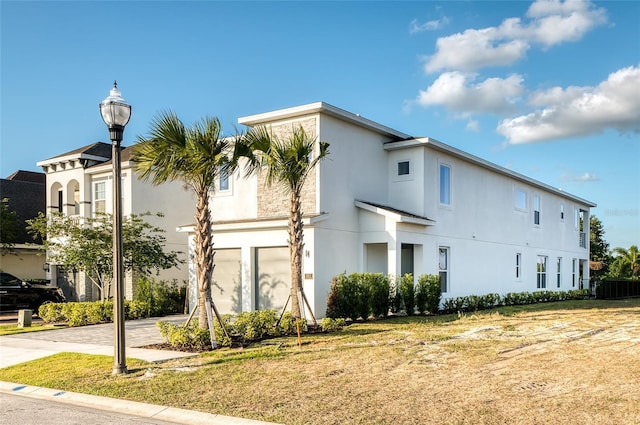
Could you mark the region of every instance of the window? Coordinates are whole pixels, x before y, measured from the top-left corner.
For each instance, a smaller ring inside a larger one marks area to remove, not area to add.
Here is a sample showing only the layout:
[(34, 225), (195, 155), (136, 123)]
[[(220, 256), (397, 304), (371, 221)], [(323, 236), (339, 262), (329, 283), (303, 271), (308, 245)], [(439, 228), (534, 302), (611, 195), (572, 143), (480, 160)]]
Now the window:
[(520, 189), (516, 189), (515, 194), (515, 208), (521, 210), (526, 210), (527, 208), (527, 196), (526, 192)]
[(520, 280), (521, 278), (521, 253), (516, 253), (516, 280)]
[(106, 186), (105, 182), (96, 182), (94, 185), (94, 213), (106, 213)]
[(398, 175), (409, 175), (410, 173), (410, 165), (409, 161), (400, 161), (402, 162), (398, 162)]
[(557, 289), (561, 287), (561, 270), (562, 258), (560, 257), (558, 257), (557, 262), (557, 268), (556, 266), (557, 273), (557, 277), (556, 281), (557, 285)]
[(533, 199), (534, 219), (534, 224), (539, 226), (540, 222), (540, 197), (536, 195), (534, 195)]
[(537, 288), (542, 289), (546, 288), (546, 280), (547, 260), (547, 256), (537, 256)]
[(577, 274), (577, 260), (578, 259), (574, 258), (572, 260), (572, 287), (574, 287), (576, 286)]
[(564, 204), (561, 204), (560, 207), (560, 218), (563, 222), (564, 218), (564, 214), (565, 216), (564, 209)]
[(449, 262), (449, 248), (445, 247), (439, 247), (439, 274), (441, 287), (441, 291), (444, 293), (448, 291), (448, 284), (449, 266), (448, 268)]
[(227, 170), (223, 170), (220, 172), (219, 179), (219, 191), (228, 191), (230, 188), (229, 175)]
[(62, 213), (63, 211), (63, 190), (61, 189), (59, 189), (57, 194), (58, 200), (58, 204), (57, 209), (59, 213)]
[(74, 189), (74, 213), (75, 215), (79, 215), (80, 213), (80, 193), (79, 188), (77, 185)]
[(440, 204), (446, 205), (450, 205), (450, 175), (451, 171), (449, 166), (441, 164), (440, 167)]

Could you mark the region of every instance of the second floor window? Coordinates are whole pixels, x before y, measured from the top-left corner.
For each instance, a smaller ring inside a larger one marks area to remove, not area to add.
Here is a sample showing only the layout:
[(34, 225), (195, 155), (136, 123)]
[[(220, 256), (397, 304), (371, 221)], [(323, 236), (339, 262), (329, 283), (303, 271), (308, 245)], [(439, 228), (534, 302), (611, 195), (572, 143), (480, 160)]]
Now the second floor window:
[(409, 175), (410, 173), (410, 162), (408, 161), (400, 161), (402, 162), (398, 162), (398, 174), (399, 176), (404, 175)]
[(533, 197), (534, 220), (534, 225), (539, 225), (540, 223), (540, 197), (536, 195), (536, 196)]
[(94, 213), (106, 213), (106, 186), (105, 182), (96, 182), (94, 185)]
[(219, 191), (223, 192), (224, 191), (228, 191), (230, 188), (229, 174), (226, 170), (222, 170), (220, 173), (219, 180)]
[(440, 166), (440, 204), (445, 205), (451, 205), (450, 180), (451, 170), (449, 166), (442, 164)]

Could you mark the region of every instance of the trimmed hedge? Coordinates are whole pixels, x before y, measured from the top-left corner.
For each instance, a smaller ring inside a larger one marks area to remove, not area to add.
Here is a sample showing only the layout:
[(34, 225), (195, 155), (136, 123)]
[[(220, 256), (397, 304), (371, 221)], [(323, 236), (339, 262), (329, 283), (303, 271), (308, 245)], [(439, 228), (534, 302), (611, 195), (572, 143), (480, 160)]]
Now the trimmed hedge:
[(589, 292), (586, 288), (581, 290), (557, 291), (543, 291), (512, 293), (508, 293), (503, 296), (498, 294), (474, 295), (446, 299), (443, 304), (442, 311), (444, 313), (469, 312), (488, 309), (503, 306), (510, 306), (570, 300), (579, 300), (589, 298)]
[(420, 313), (436, 313), (440, 303), (441, 293), (439, 278), (437, 275), (423, 275), (418, 278), (418, 283), (414, 286), (414, 278), (410, 273), (403, 276), (385, 276), (380, 273), (355, 273), (348, 275), (344, 273), (333, 278), (327, 301), (326, 316), (332, 318), (342, 318), (354, 320), (361, 319), (365, 320), (370, 317), (386, 317), (390, 312), (395, 314), (403, 311), (408, 315), (415, 314), (416, 306)]
[[(159, 317), (182, 312), (186, 294), (186, 287), (178, 287), (176, 283), (158, 282), (152, 279), (142, 278), (138, 280), (134, 300), (124, 300), (124, 311), (126, 320), (132, 320), (151, 317)], [(38, 315), (45, 323), (65, 323), (69, 326), (79, 326), (112, 322), (113, 318), (113, 300), (104, 301), (56, 303), (49, 303), (39, 306)]]

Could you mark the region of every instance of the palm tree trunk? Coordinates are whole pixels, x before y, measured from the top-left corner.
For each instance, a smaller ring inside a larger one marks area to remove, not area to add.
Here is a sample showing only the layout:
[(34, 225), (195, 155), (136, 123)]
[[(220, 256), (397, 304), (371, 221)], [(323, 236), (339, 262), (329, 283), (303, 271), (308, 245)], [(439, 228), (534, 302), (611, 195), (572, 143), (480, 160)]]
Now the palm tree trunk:
[(290, 259), (291, 263), (291, 311), (293, 318), (297, 319), (301, 317), (300, 299), (299, 294), (302, 288), (302, 252), (304, 244), (303, 239), (303, 227), (300, 194), (295, 190), (291, 192), (290, 201), (289, 234)]
[(196, 191), (197, 201), (195, 219), (195, 257), (197, 272), (198, 299), (199, 317), (199, 327), (203, 328), (207, 328), (207, 300), (210, 299), (210, 282), (214, 264), (214, 257), (210, 219), (209, 194), (207, 188), (199, 188)]

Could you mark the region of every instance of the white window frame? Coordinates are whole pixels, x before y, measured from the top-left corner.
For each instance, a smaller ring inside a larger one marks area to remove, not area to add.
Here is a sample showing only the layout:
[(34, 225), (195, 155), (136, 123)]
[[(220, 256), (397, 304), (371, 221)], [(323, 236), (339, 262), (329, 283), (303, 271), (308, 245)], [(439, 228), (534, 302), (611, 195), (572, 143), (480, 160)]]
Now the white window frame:
[[(93, 183), (93, 211), (94, 215), (101, 213), (107, 213), (107, 192), (106, 181), (97, 181)], [(102, 191), (98, 191), (98, 185), (102, 186)], [(101, 193), (103, 197), (98, 199), (98, 193)], [(98, 208), (100, 201), (102, 204), (102, 209)]]
[(547, 278), (547, 270), (548, 256), (539, 255), (537, 256), (536, 271), (536, 289), (546, 289), (547, 285), (546, 286)]
[(521, 281), (522, 277), (522, 255), (519, 251), (516, 254), (516, 281)]
[(556, 266), (556, 284), (557, 288), (561, 288), (562, 278), (562, 257), (558, 257), (557, 259)]
[[(449, 164), (439, 163), (439, 190), (438, 188), (439, 195), (439, 201), (440, 205), (447, 206), (451, 206), (451, 193), (452, 195), (451, 186), (452, 168)], [(446, 187), (443, 187), (443, 170), (447, 170), (447, 178), (446, 182)]]
[[(398, 177), (406, 177), (411, 175), (411, 170), (412, 166), (410, 160), (398, 160), (396, 164), (396, 172)], [(405, 172), (401, 173), (401, 163), (402, 165), (406, 164), (406, 169), (407, 167), (406, 174)]]
[(540, 217), (541, 203), (541, 199), (539, 195), (535, 194), (533, 196), (533, 205), (534, 221), (534, 225), (539, 226), (540, 226)]
[(564, 222), (565, 217), (565, 213), (564, 204), (560, 204), (560, 220)]
[(572, 261), (572, 287), (574, 287), (576, 286), (577, 278), (577, 270), (578, 260), (577, 258), (573, 258)]
[[(227, 193), (231, 191), (232, 176), (225, 170), (220, 170), (217, 181), (218, 183), (218, 192), (223, 193)], [(226, 181), (226, 187), (222, 184)]]
[[(450, 292), (450, 247), (444, 246), (439, 246), (438, 251), (438, 262), (439, 274), (441, 286), (442, 293)], [(444, 254), (444, 262), (443, 264), (442, 257), (443, 252)]]
[[(528, 200), (527, 199), (527, 191), (521, 188), (516, 187), (514, 191), (514, 201), (515, 209), (519, 211), (527, 211)], [(523, 200), (524, 204), (525, 205), (521, 205), (521, 199)]]

